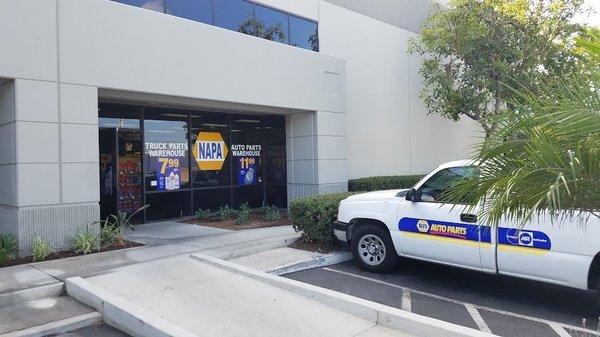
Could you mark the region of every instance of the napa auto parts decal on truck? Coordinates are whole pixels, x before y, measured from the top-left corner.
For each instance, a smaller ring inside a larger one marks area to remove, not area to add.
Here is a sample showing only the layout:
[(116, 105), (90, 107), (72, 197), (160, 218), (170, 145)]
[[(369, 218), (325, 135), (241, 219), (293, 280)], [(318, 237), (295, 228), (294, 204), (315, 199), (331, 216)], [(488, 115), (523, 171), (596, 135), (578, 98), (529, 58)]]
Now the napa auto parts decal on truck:
[(598, 289), (600, 276), (600, 222), (598, 218), (583, 214), (566, 217), (553, 221), (546, 215), (537, 216), (521, 226), (503, 219), (496, 227), (478, 221), (477, 210), (468, 210), (461, 204), (442, 203), (439, 199), (449, 185), (475, 172), (475, 167), (468, 161), (458, 161), (443, 164), (426, 176), (411, 189), (372, 192), (350, 196), (340, 203), (338, 218), (333, 225), (336, 239), (349, 243), (357, 262), (363, 269), (374, 272), (386, 272), (396, 264), (398, 255), (490, 273), (507, 275), (583, 289)]

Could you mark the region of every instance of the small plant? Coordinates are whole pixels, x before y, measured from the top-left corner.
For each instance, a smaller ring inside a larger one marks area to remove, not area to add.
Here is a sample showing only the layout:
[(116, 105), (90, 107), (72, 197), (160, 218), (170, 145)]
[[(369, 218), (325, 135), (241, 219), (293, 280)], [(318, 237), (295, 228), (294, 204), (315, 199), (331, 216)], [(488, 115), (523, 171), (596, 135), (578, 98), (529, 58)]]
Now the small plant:
[(272, 222), (280, 220), (281, 216), (280, 211), (274, 206), (266, 206), (265, 209), (265, 220)]
[[(122, 231), (120, 228), (116, 227), (113, 225), (109, 225), (105, 224), (100, 230), (100, 237), (101, 245), (105, 246), (107, 245), (111, 245), (118, 241), (122, 236)], [(106, 223), (107, 219), (105, 222)]]
[(240, 206), (237, 217), (235, 221), (236, 225), (242, 225), (248, 223), (250, 219), (251, 211), (250, 206), (249, 208), (248, 203), (244, 203), (240, 205)]
[(78, 229), (75, 235), (72, 240), (72, 248), (76, 253), (85, 255), (93, 252), (94, 251), (99, 251), (101, 247), (100, 244), (100, 234), (96, 233), (87, 226), (83, 228)]
[(0, 264), (4, 264), (11, 258), (15, 256), (17, 250), (17, 246), (15, 238), (9, 234), (0, 234)]
[(201, 209), (197, 209), (194, 214), (197, 219), (201, 220), (205, 220), (213, 217), (214, 215), (209, 209), (205, 210)]
[(100, 234), (100, 240), (102, 245), (110, 245), (116, 242), (120, 245), (124, 245), (123, 230), (128, 227), (130, 230), (135, 231), (135, 226), (130, 222), (133, 216), (149, 207), (149, 205), (144, 205), (136, 210), (130, 214), (124, 212), (120, 212), (116, 215), (112, 214), (108, 216), (106, 220), (102, 220), (98, 221), (102, 226)]
[(48, 256), (54, 252), (54, 251), (50, 242), (43, 239), (38, 235), (35, 235), (32, 240), (32, 254), (34, 262), (45, 261)]
[(219, 219), (223, 221), (226, 220), (234, 218), (237, 214), (237, 212), (236, 210), (231, 208), (227, 205), (220, 207), (218, 211), (218, 215)]

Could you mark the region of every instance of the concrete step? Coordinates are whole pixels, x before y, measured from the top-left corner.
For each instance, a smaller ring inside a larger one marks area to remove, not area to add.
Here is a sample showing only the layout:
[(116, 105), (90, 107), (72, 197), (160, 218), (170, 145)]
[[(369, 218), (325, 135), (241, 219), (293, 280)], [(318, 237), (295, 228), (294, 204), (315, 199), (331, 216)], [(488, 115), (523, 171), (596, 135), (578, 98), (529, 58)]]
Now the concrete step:
[(234, 259), (280, 248), (288, 246), (299, 238), (301, 234), (299, 233), (293, 232), (291, 233), (287, 233), (271, 237), (262, 238), (255, 240), (232, 244), (228, 245), (224, 245), (215, 249), (204, 251), (203, 254), (222, 259)]
[(7, 292), (0, 294), (0, 308), (21, 303), (44, 298), (53, 297), (58, 297), (64, 293), (64, 282), (57, 282), (55, 283), (49, 284), (11, 292)]
[(282, 248), (278, 248), (266, 250), (255, 253), (226, 260), (261, 271), (272, 269), (295, 262), (309, 260), (324, 255), (319, 253), (285, 247)]
[(39, 336), (44, 336), (71, 331), (86, 326), (97, 323), (101, 320), (100, 314), (93, 309), (69, 297), (63, 296), (56, 297), (48, 297), (25, 302), (6, 305), (0, 307), (0, 337), (9, 337), (26, 336), (30, 337)]

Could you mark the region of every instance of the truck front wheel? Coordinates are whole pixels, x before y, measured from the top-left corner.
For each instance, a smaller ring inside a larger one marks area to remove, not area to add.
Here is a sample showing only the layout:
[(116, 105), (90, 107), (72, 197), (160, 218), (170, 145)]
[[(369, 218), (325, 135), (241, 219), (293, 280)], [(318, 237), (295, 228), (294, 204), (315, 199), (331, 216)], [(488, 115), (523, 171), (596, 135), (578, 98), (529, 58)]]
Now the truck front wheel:
[(368, 224), (359, 227), (352, 236), (351, 242), (351, 246), (355, 261), (361, 269), (371, 272), (382, 273), (389, 272), (395, 265), (398, 258), (388, 231), (378, 226)]

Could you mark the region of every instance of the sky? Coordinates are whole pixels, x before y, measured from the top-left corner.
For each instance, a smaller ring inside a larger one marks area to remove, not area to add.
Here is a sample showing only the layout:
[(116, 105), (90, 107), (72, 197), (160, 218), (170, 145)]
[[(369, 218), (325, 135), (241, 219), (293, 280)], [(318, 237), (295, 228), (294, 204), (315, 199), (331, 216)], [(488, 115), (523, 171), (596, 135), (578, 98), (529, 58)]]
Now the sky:
[(592, 9), (593, 11), (588, 17), (582, 16), (576, 17), (575, 20), (577, 22), (586, 23), (593, 26), (600, 27), (600, 0), (586, 0), (585, 2), (585, 6)]

